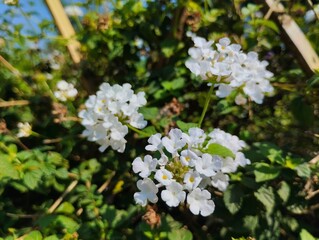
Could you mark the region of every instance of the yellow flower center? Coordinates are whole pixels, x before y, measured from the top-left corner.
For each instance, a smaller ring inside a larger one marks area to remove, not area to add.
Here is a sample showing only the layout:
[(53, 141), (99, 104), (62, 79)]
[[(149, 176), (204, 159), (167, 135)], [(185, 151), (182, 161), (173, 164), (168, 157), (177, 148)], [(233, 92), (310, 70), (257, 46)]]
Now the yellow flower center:
[(195, 179), (193, 179), (195, 178), (191, 176), (189, 179), (190, 182), (193, 183)]

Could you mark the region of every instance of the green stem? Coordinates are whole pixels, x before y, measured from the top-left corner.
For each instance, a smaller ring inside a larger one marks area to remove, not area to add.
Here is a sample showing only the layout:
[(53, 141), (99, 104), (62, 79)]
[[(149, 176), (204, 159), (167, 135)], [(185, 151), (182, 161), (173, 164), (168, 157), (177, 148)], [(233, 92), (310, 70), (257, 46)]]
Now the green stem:
[(129, 124), (125, 123), (126, 126), (133, 131), (141, 135), (148, 137), (153, 136), (151, 134), (144, 132), (134, 127)]
[(208, 107), (211, 97), (214, 87), (214, 84), (212, 84), (207, 95), (204, 107), (202, 112), (201, 117), (199, 121), (198, 126), (200, 128), (204, 118), (207, 111)]

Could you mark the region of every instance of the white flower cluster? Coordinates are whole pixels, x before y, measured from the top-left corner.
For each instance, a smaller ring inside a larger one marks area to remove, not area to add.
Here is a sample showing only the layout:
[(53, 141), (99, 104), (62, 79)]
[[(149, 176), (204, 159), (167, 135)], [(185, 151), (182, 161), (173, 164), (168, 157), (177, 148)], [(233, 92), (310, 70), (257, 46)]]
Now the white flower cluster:
[(91, 95), (85, 104), (86, 108), (79, 113), (79, 117), (82, 118), (82, 125), (86, 128), (83, 132), (83, 135), (88, 138), (89, 141), (97, 142), (100, 146), (99, 150), (102, 152), (110, 146), (119, 152), (124, 152), (126, 141), (124, 137), (128, 132), (128, 128), (125, 124), (129, 124), (134, 127), (140, 129), (144, 128), (147, 124), (142, 114), (138, 112), (139, 107), (146, 105), (145, 92), (140, 92), (134, 95), (134, 91), (131, 89), (131, 85), (127, 83), (122, 86), (116, 84), (113, 86), (107, 83), (103, 83), (95, 95)]
[[(175, 207), (186, 201), (191, 212), (196, 215), (208, 216), (214, 212), (215, 206), (210, 193), (206, 188), (212, 186), (224, 192), (229, 184), (229, 178), (228, 173), (235, 172), (239, 166), (244, 166), (250, 163), (241, 151), (246, 145), (244, 141), (240, 140), (236, 137), (217, 128), (207, 135), (199, 128), (190, 128), (187, 134), (176, 128), (171, 130), (167, 136), (162, 137), (160, 133), (151, 136), (148, 140), (148, 144), (145, 149), (158, 155), (157, 156), (147, 155), (144, 158), (138, 157), (133, 161), (133, 171), (143, 178), (137, 182), (137, 186), (140, 191), (134, 194), (134, 198), (137, 204), (144, 206), (149, 202), (156, 203), (158, 199), (159, 188), (164, 188), (161, 192), (161, 198), (170, 207)], [(227, 157), (211, 154), (207, 151), (212, 143), (214, 146), (219, 145), (230, 150), (233, 155)]]
[(247, 102), (246, 96), (250, 97), (250, 99), (259, 104), (263, 103), (264, 94), (273, 92), (273, 88), (268, 79), (274, 75), (269, 71), (265, 69), (269, 62), (265, 61), (259, 61), (257, 52), (242, 53), (240, 44), (231, 44), (230, 38), (222, 38), (215, 45), (215, 50), (212, 46), (214, 42), (213, 41), (209, 41), (192, 33), (188, 33), (194, 43), (194, 47), (190, 48), (188, 52), (191, 57), (190, 59), (186, 61), (186, 67), (197, 76), (201, 76), (202, 80), (212, 80), (215, 85), (218, 89), (216, 95), (221, 98), (229, 96), (234, 89), (239, 93), (235, 100), (236, 104), (241, 105)]
[(57, 83), (57, 88), (58, 90), (54, 92), (55, 97), (59, 100), (64, 102), (71, 99), (75, 99), (74, 98), (78, 93), (77, 89), (75, 89), (73, 84), (69, 83), (64, 80), (62, 80)]

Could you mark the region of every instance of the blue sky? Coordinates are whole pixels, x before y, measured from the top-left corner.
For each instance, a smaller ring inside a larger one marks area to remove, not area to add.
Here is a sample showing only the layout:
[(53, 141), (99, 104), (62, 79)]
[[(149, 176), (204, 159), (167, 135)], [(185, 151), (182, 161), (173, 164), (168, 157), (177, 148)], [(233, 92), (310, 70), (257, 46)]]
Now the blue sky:
[[(36, 30), (38, 30), (37, 25), (44, 19), (46, 19), (51, 20), (52, 18), (48, 9), (44, 1), (45, 0), (40, 0), (34, 1), (34, 4), (30, 4), (31, 1), (24, 0), (20, 0), (20, 4), (23, 11), (27, 13), (30, 12), (35, 12), (38, 14), (32, 14), (30, 21), (33, 26)], [(16, 7), (12, 6), (8, 6), (3, 3), (3, 0), (0, 0), (0, 22), (4, 21), (3, 17), (5, 12), (9, 10), (14, 10), (16, 14), (14, 18), (8, 19), (13, 24), (25, 24), (25, 28), (30, 29), (28, 28), (32, 28), (26, 23), (26, 19), (25, 18), (22, 14)]]

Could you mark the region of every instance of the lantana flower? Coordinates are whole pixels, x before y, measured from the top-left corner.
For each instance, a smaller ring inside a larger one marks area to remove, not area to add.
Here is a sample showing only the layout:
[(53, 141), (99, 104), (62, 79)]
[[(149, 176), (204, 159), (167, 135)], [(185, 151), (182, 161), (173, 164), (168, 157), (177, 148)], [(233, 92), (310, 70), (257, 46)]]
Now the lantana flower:
[[(141, 189), (141, 183), (149, 185), (147, 192), (153, 194), (157, 191), (161, 191), (161, 199), (170, 207), (176, 207), (181, 204), (187, 204), (191, 212), (196, 215), (208, 216), (214, 212), (215, 206), (208, 189), (213, 187), (221, 191), (225, 191), (229, 183), (229, 173), (236, 172), (239, 166), (245, 166), (251, 162), (245, 157), (242, 151), (246, 144), (236, 136), (227, 133), (219, 129), (215, 129), (211, 132), (207, 134), (200, 128), (189, 128), (188, 133), (182, 132), (179, 128), (171, 129), (167, 136), (163, 136), (159, 133), (152, 135), (148, 140), (149, 145), (144, 148), (152, 155), (146, 155), (143, 162), (142, 157), (137, 157), (133, 162), (133, 172), (139, 175), (143, 180), (138, 180), (138, 189)], [(146, 201), (154, 202), (155, 197), (152, 194), (151, 200), (147, 200), (147, 194), (137, 193), (134, 196), (136, 203), (145, 206)], [(224, 149), (228, 149), (229, 155), (220, 156), (211, 147), (219, 147)]]
[(247, 97), (258, 104), (262, 104), (265, 93), (270, 93), (274, 90), (269, 80), (274, 74), (266, 69), (268, 62), (266, 61), (259, 61), (257, 52), (243, 53), (239, 44), (232, 44), (229, 38), (221, 38), (217, 44), (212, 41), (209, 41), (192, 33), (188, 33), (194, 43), (194, 47), (190, 48), (188, 52), (190, 57), (185, 64), (188, 69), (197, 76), (199, 76), (204, 80), (214, 84), (217, 88), (216, 95), (221, 98), (225, 98), (235, 91), (236, 92), (235, 103), (239, 105), (244, 105), (247, 101)]
[(144, 128), (147, 124), (142, 114), (138, 112), (138, 109), (146, 104), (145, 93), (141, 92), (134, 94), (134, 92), (131, 88), (131, 85), (127, 83), (122, 86), (116, 84), (112, 86), (107, 83), (103, 83), (95, 95), (91, 95), (85, 103), (86, 108), (79, 113), (79, 117), (81, 118), (81, 122), (85, 129), (82, 134), (83, 136), (87, 137), (89, 141), (97, 142), (100, 146), (99, 151), (103, 152), (110, 146), (115, 150), (119, 152), (124, 152), (126, 143), (125, 137), (128, 132), (127, 123), (134, 127), (140, 129)]
[(65, 101), (73, 99), (78, 93), (77, 89), (76, 89), (72, 83), (69, 83), (64, 80), (62, 80), (57, 83), (57, 89), (54, 93), (55, 97), (59, 100), (65, 102)]

